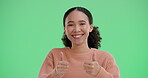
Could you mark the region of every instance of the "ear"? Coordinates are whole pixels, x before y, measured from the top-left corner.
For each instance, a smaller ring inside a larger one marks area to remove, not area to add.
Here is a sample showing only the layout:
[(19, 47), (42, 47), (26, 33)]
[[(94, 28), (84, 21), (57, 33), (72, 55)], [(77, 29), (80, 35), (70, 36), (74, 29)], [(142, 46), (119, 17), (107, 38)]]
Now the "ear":
[(92, 32), (93, 28), (93, 25), (91, 23), (89, 32)]

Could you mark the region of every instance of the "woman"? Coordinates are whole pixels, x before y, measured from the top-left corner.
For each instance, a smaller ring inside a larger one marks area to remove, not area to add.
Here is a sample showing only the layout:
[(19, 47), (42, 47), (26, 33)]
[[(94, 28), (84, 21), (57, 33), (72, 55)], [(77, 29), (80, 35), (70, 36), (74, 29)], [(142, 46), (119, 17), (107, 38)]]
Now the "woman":
[(82, 7), (76, 7), (69, 9), (65, 14), (63, 19), (64, 29), (64, 34), (62, 40), (65, 46), (65, 48), (55, 48), (50, 51), (45, 60), (43, 64), (38, 77), (41, 78), (120, 78), (120, 75), (119, 70), (114, 59), (112, 55), (107, 52), (99, 50), (97, 48), (101, 46), (100, 44), (101, 38), (98, 29), (98, 27), (94, 27), (93, 24), (93, 19), (91, 13), (86, 9)]

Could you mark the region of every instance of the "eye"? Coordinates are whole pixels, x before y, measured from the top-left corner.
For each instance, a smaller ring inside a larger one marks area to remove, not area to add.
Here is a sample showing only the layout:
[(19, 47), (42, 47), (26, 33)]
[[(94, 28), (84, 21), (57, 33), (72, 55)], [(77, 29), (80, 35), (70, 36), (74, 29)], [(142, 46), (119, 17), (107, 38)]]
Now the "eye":
[(80, 25), (85, 25), (85, 23), (80, 23)]
[(73, 24), (68, 24), (68, 26), (73, 26)]

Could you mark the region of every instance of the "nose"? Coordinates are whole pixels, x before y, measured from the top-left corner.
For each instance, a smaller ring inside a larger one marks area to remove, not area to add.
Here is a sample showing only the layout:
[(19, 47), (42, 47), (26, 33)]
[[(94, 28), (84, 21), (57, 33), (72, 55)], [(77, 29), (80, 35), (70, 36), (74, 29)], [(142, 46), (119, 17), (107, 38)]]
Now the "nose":
[(80, 25), (76, 25), (74, 29), (76, 31), (74, 32), (79, 32), (81, 30), (79, 26)]

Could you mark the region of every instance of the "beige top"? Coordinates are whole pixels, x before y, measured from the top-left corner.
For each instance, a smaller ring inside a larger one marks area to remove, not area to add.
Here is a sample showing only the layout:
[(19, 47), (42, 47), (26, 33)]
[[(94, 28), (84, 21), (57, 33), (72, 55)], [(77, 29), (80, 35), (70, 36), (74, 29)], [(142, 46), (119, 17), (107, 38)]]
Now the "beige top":
[[(64, 61), (70, 62), (69, 63), (69, 68), (67, 74), (66, 72), (62, 78), (120, 78), (120, 72), (114, 59), (112, 55), (105, 51), (97, 50), (99, 49), (91, 48), (89, 51), (85, 52), (74, 52), (68, 47), (64, 47), (66, 48), (55, 48), (50, 51), (45, 60), (43, 64), (42, 65), (40, 72), (38, 76), (38, 78), (59, 78), (56, 75), (55, 71), (53, 70), (56, 66), (59, 60), (60, 62), (61, 58), (61, 53), (59, 52), (63, 52), (64, 56)], [(83, 68), (84, 61), (92, 61), (92, 57), (94, 53), (94, 55), (96, 60), (99, 64), (100, 66), (101, 64), (101, 69), (97, 76), (95, 77), (94, 77), (90, 75), (84, 71), (84, 66)], [(50, 75), (47, 77), (45, 76)]]

